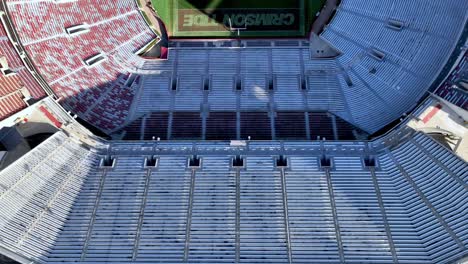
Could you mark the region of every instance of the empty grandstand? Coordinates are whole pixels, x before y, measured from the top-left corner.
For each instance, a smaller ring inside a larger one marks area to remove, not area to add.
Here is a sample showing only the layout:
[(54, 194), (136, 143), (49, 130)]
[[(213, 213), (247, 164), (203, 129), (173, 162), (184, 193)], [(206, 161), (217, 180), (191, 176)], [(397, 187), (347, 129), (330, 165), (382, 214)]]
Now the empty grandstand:
[[(195, 111), (207, 114), (211, 111), (267, 111), (273, 114), (276, 110), (309, 112), (329, 111), (368, 133), (373, 133), (400, 117), (416, 105), (441, 70), (457, 43), (466, 20), (466, 2), (436, 3), (429, 8), (417, 2), (395, 4), (398, 8), (387, 8), (393, 1), (384, 2), (377, 7), (356, 4), (352, 1), (343, 1), (337, 10), (336, 15), (320, 36), (342, 53), (341, 57), (322, 60), (310, 59), (310, 43), (306, 41), (243, 41), (238, 45), (231, 41), (219, 42), (176, 42), (169, 49), (169, 59), (162, 61), (146, 61), (133, 54), (155, 37), (138, 12), (135, 2), (129, 0), (112, 2), (100, 1), (91, 3), (84, 1), (62, 2), (40, 1), (6, 1), (4, 18), (11, 21), (16, 36), (36, 68), (66, 108), (106, 132), (111, 132), (150, 112)], [(90, 65), (85, 62), (94, 57), (100, 58)], [(160, 103), (153, 104), (155, 96)], [(138, 75), (140, 82), (133, 82)]]
[(393, 146), (376, 142), (293, 142), (283, 141), (261, 142), (253, 141), (244, 146), (215, 143), (133, 143), (117, 142), (92, 147), (60, 132), (0, 173), (2, 218), (1, 246), (13, 257), (35, 262), (189, 262), (279, 262), (301, 263), (305, 262), (416, 263), (439, 263), (457, 260), (466, 254), (466, 184), (468, 165), (425, 135), (401, 130), (405, 139)]
[[(258, 1), (249, 8), (249, 1), (84, 0), (0, 0), (0, 262), (14, 263), (428, 263), (465, 263), (468, 259), (468, 184), (467, 0), (438, 1), (398, 0)], [(272, 20), (297, 13), (299, 19), (287, 27)], [(233, 19), (245, 17), (245, 23), (222, 19), (228, 12)], [(248, 29), (254, 18), (264, 24)], [(207, 28), (186, 28), (188, 22)], [(216, 27), (223, 27), (224, 32), (216, 32)]]

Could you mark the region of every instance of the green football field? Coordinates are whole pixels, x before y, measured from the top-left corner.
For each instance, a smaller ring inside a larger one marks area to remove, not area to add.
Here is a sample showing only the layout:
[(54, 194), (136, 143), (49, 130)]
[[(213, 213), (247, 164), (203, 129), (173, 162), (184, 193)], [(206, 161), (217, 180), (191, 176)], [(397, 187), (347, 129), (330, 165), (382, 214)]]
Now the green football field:
[(326, 0), (232, 0), (152, 0), (155, 9), (165, 24), (170, 37), (181, 37), (179, 38), (198, 37), (214, 38), (223, 37), (302, 37), (307, 35), (315, 18), (316, 13), (322, 8)]

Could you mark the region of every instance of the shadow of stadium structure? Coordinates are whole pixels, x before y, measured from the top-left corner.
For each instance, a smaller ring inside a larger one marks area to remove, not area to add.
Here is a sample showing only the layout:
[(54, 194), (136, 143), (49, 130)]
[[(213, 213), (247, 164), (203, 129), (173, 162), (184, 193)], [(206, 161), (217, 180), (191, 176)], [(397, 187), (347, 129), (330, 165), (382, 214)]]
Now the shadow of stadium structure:
[[(128, 119), (125, 123), (118, 123), (116, 128), (107, 130), (101, 128), (88, 121), (87, 113), (76, 113), (68, 106), (70, 101), (75, 101), (83, 95), (79, 93), (74, 96), (60, 99), (62, 106), (73, 115), (77, 114), (77, 120), (95, 134), (102, 137), (129, 140), (149, 140), (153, 139), (168, 140), (245, 140), (249, 139), (256, 140), (316, 140), (320, 139), (337, 140), (347, 140), (366, 139), (368, 134), (362, 130), (333, 114), (325, 111), (282, 111), (263, 109), (265, 110), (235, 110), (213, 111), (202, 106), (200, 111), (177, 111), (170, 107), (162, 111), (150, 111)], [(86, 93), (100, 92), (111, 88), (119, 78), (127, 78), (127, 75), (121, 74), (113, 81), (88, 89)], [(134, 91), (135, 95), (139, 89), (143, 89), (141, 77), (135, 80), (137, 86)], [(178, 91), (169, 91), (172, 97), (176, 99)], [(138, 100), (134, 100), (132, 105), (138, 104)], [(112, 120), (108, 122), (117, 122)]]
[[(350, 140), (357, 139), (356, 134), (363, 134), (359, 129), (347, 123), (334, 115), (324, 112), (293, 111), (289, 112), (265, 111), (215, 111), (206, 110), (186, 112), (169, 110), (157, 112), (149, 112), (142, 116), (138, 116), (132, 120), (127, 120), (123, 123), (118, 123), (116, 129), (110, 129), (106, 131), (102, 131), (91, 124), (87, 124), (96, 134), (104, 136), (112, 133), (116, 138), (135, 139), (150, 139), (154, 137), (164, 139), (183, 139), (216, 140), (246, 139), (248, 138), (265, 140), (278, 139), (300, 139), (313, 140), (325, 138), (329, 139)], [(86, 90), (86, 93), (95, 94), (105, 90), (109, 90), (114, 85), (116, 80), (121, 79), (126, 80), (129, 75), (119, 74), (115, 79)], [(79, 92), (68, 99), (64, 97), (65, 108), (69, 110), (73, 109), (67, 106), (67, 101), (78, 101), (84, 94)], [(98, 110), (92, 114), (97, 118), (103, 118)], [(83, 119), (88, 119), (82, 113), (78, 113)], [(203, 5), (198, 2), (198, 9)], [(130, 91), (133, 87), (128, 87)], [(91, 111), (87, 108), (86, 112)], [(398, 117), (395, 122), (399, 121)]]

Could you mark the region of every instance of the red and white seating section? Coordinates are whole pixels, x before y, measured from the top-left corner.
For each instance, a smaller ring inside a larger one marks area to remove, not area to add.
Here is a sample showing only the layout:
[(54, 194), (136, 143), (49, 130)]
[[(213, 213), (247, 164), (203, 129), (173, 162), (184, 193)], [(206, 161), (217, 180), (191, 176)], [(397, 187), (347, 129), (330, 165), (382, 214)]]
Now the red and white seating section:
[(21, 110), (27, 107), (26, 103), (23, 99), (23, 93), (19, 90), (25, 87), (28, 91), (32, 98), (38, 99), (44, 97), (45, 93), (30, 73), (24, 66), (18, 54), (9, 40), (6, 32), (0, 23), (0, 58), (5, 57), (9, 68), (16, 73), (15, 75), (5, 76), (0, 73), (0, 120), (4, 119)]
[[(58, 97), (62, 98), (62, 103), (66, 109), (75, 113), (95, 126), (106, 131), (112, 130), (125, 122), (132, 101), (135, 93), (135, 87), (128, 87), (124, 85), (130, 74), (127, 69), (127, 65), (116, 59), (122, 51), (126, 53), (130, 50), (134, 53), (156, 37), (146, 24), (134, 0), (119, 0), (115, 1), (99, 0), (82, 0), (62, 2), (50, 1), (23, 1), (7, 0), (9, 14), (21, 39), (22, 44), (38, 70), (49, 84)], [(85, 24), (89, 25), (89, 31), (81, 34), (73, 35), (67, 35), (66, 28)], [(83, 62), (89, 58), (100, 53), (107, 59), (97, 66), (89, 67)]]

